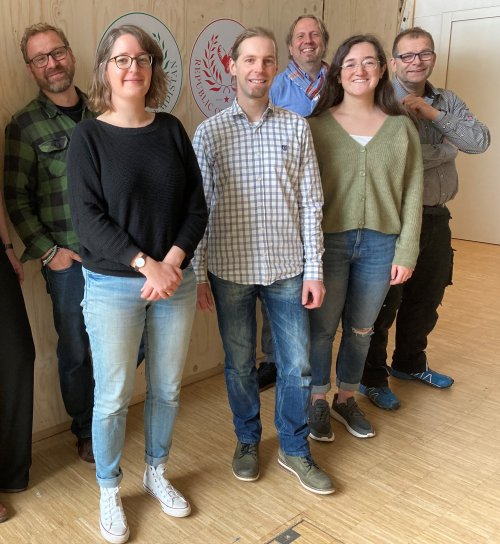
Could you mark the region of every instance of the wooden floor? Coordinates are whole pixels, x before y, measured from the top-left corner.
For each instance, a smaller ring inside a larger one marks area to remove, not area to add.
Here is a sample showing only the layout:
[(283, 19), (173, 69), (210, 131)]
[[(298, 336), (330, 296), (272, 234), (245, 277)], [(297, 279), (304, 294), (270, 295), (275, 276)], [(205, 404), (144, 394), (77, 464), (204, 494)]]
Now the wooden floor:
[[(311, 443), (314, 458), (336, 479), (337, 493), (322, 497), (303, 491), (294, 477), (277, 466), (277, 442), (273, 425), (274, 389), (262, 393), (263, 440), (261, 447), (262, 468), (260, 481), (244, 484), (232, 476), (230, 465), (235, 442), (222, 375), (185, 387), (169, 465), (169, 478), (189, 499), (194, 509), (190, 518), (176, 519), (163, 515), (157, 503), (143, 492), (141, 482), (143, 467), (142, 405), (130, 409), (127, 440), (122, 465), (125, 474), (121, 493), (131, 529), (130, 543), (187, 544), (279, 543), (314, 544), (338, 543), (349, 544), (473, 544), (500, 543), (500, 291), (500, 247), (455, 240), (455, 285), (448, 289), (437, 330), (433, 333), (428, 353), (432, 366), (455, 377), (455, 385), (448, 391), (439, 391), (418, 383), (393, 380), (391, 384), (403, 403), (399, 411), (392, 413), (379, 410), (363, 397), (358, 401), (376, 427), (378, 436), (367, 440), (356, 439), (334, 421), (335, 443)], [(76, 459), (73, 436), (69, 432), (35, 443), (31, 487), (24, 493), (0, 496), (8, 506), (13, 518), (0, 525), (0, 543), (71, 544), (102, 542), (98, 528), (98, 493), (93, 472)]]

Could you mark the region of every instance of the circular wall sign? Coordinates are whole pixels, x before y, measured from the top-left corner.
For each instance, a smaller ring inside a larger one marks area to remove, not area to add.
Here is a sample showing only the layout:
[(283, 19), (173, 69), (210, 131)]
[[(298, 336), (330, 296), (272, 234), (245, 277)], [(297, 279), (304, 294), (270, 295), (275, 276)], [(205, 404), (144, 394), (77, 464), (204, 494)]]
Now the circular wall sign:
[(164, 55), (163, 64), (163, 69), (167, 76), (168, 80), (168, 84), (167, 95), (163, 106), (157, 109), (159, 111), (172, 112), (179, 97), (182, 86), (182, 64), (180, 51), (172, 34), (169, 30), (160, 20), (153, 16), (146, 13), (136, 12), (132, 12), (121, 16), (111, 23), (102, 36), (101, 41), (112, 29), (125, 24), (132, 24), (140, 27), (151, 35), (158, 43)]
[(198, 106), (205, 116), (209, 117), (230, 106), (234, 99), (236, 92), (235, 82), (229, 71), (230, 50), (236, 38), (245, 28), (239, 22), (229, 19), (220, 19), (214, 21), (204, 28), (198, 37), (194, 45), (191, 56), (189, 72), (191, 91)]

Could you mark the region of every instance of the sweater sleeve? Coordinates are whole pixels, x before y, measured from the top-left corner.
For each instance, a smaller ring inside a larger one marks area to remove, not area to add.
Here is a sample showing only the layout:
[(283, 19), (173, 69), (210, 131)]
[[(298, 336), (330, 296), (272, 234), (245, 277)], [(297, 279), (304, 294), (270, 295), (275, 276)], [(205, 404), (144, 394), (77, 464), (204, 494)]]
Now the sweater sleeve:
[(101, 172), (98, 155), (95, 151), (92, 140), (91, 125), (94, 121), (88, 121), (80, 124), (75, 128), (69, 150), (67, 166), (69, 198), (72, 220), (81, 244), (92, 255), (105, 255), (106, 259), (130, 266), (131, 259), (142, 250), (134, 242), (127, 232), (114, 222), (109, 216), (101, 182)]
[(396, 243), (396, 248), (393, 263), (399, 265), (414, 269), (416, 264), (419, 251), (419, 242), (422, 216), (423, 194), (423, 168), (421, 147), (418, 133), (416, 129), (408, 118), (404, 118), (407, 125), (408, 144), (404, 177), (401, 211), (401, 230)]
[(183, 158), (187, 184), (187, 195), (184, 208), (184, 220), (180, 228), (174, 244), (184, 250), (187, 255), (192, 255), (198, 245), (204, 234), (208, 218), (208, 214), (203, 187), (202, 177), (196, 156), (189, 138), (181, 122), (177, 120), (178, 134), (177, 134), (179, 149)]

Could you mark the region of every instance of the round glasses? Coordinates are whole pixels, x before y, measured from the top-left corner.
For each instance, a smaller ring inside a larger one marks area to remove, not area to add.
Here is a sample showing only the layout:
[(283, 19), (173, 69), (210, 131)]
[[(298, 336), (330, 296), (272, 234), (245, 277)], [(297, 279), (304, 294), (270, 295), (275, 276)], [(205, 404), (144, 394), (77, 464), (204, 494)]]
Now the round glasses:
[(364, 58), (361, 62), (349, 61), (341, 65), (341, 68), (347, 71), (354, 71), (357, 67), (361, 66), (365, 70), (369, 72), (373, 71), (377, 68), (380, 63), (381, 62), (377, 60), (372, 58)]
[(153, 56), (149, 54), (142, 54), (136, 57), (132, 57), (128, 55), (120, 55), (110, 58), (108, 62), (114, 61), (116, 65), (119, 69), (129, 69), (132, 65), (133, 61), (135, 60), (138, 67), (143, 68), (147, 68), (151, 66), (153, 61)]
[(29, 63), (33, 64), (37, 68), (42, 68), (48, 65), (49, 57), (53, 57), (54, 61), (59, 61), (66, 58), (68, 50), (68, 46), (60, 46), (45, 54), (41, 54), (36, 56), (29, 60)]
[(418, 55), (419, 61), (430, 61), (434, 56), (434, 51), (430, 50), (426, 50), (418, 53), (406, 53), (400, 54), (395, 56), (395, 58), (399, 58), (402, 62), (407, 64), (412, 63)]

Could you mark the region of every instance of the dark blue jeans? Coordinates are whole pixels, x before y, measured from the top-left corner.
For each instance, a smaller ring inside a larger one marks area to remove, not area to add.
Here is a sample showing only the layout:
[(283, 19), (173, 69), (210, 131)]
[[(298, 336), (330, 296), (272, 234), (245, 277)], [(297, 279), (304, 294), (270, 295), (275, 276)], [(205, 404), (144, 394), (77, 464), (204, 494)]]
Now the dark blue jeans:
[(302, 275), (274, 282), (270, 285), (245, 285), (227, 281), (209, 274), (213, 294), (217, 310), (217, 316), (225, 353), (225, 375), (229, 402), (232, 410), (235, 433), (242, 443), (258, 443), (261, 437), (260, 403), (256, 367), (256, 301), (260, 299), (268, 316), (273, 340), (277, 375), (275, 410), (275, 423), (281, 448), (287, 455), (304, 456), (309, 454), (307, 416), (310, 397), (309, 327), (307, 310), (301, 304), (302, 284)]
[(453, 261), (453, 251), (451, 245), (451, 232), (449, 226), (450, 214), (446, 207), (439, 208), (424, 208), (424, 212), (420, 240), (420, 252), (413, 275), (405, 284), (391, 287), (389, 291), (375, 323), (361, 383), (368, 387), (381, 387), (387, 385), (388, 369), (386, 365), (388, 336), (390, 328), (396, 318), (396, 347), (393, 355), (392, 368), (407, 373), (418, 373), (427, 369), (427, 361), (425, 352), (429, 335), (436, 325), (438, 318), (437, 309), (442, 301), (446, 286), (451, 284)]
[(42, 271), (46, 280), (48, 292), (52, 299), (54, 323), (58, 335), (57, 356), (61, 392), (66, 411), (72, 419), (71, 431), (79, 438), (91, 437), (94, 386), (88, 336), (85, 328), (81, 304), (84, 292), (84, 281), (81, 264), (73, 260), (73, 265), (66, 270), (54, 271), (46, 267)]

